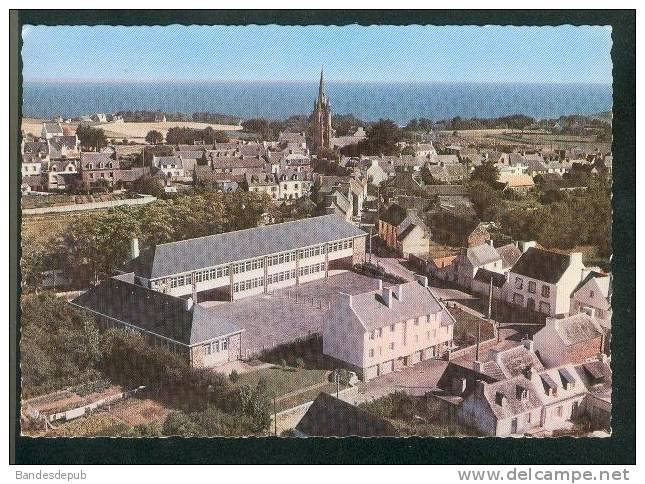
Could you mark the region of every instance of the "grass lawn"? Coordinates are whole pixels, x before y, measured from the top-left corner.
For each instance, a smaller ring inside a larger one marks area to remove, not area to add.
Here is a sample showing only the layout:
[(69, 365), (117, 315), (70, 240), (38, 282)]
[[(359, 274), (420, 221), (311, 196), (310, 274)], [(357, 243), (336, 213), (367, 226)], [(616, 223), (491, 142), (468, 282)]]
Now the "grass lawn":
[(303, 369), (288, 367), (283, 370), (280, 366), (275, 366), (270, 368), (265, 368), (257, 371), (245, 373), (240, 375), (237, 384), (242, 385), (247, 384), (251, 386), (255, 386), (261, 378), (266, 381), (269, 394), (273, 394), (277, 397), (321, 383), (327, 382), (327, 370), (309, 369)]
[[(280, 412), (314, 400), (321, 393), (327, 393), (335, 396), (336, 392), (336, 383), (330, 382), (323, 386), (310, 389), (304, 391), (281, 399), (278, 399), (276, 403), (276, 411)], [(341, 384), (340, 389), (341, 391), (349, 387)]]
[(128, 435), (131, 430), (130, 426), (106, 412), (99, 412), (88, 416), (76, 419), (66, 423), (53, 423), (59, 427), (44, 434), (48, 437), (67, 437), (71, 436), (80, 437), (85, 436), (89, 437), (96, 436), (123, 436)]
[[(454, 329), (454, 339), (464, 344), (472, 344), (476, 342), (477, 334), (478, 322), (481, 322), (481, 342), (494, 337), (494, 329), (492, 324), (471, 314), (466, 312), (459, 308), (451, 308), (450, 310), (451, 314), (455, 317), (456, 321)], [(465, 341), (464, 340), (464, 335), (466, 336)]]

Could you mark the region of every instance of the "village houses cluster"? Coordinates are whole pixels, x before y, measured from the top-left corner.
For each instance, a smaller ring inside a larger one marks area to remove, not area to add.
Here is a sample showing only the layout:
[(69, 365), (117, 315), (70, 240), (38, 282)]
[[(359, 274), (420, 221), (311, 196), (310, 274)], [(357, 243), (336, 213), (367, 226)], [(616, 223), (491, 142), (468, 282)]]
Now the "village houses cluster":
[[(99, 151), (81, 151), (78, 138), (61, 121), (43, 122), (41, 137), (22, 141), (23, 194), (62, 192), (72, 187), (126, 189), (143, 177), (158, 178), (169, 194), (197, 186), (226, 191), (264, 192), (278, 205), (305, 200), (315, 208), (312, 217), (141, 248), (133, 238), (129, 260), (120, 273), (99, 282), (70, 303), (96, 317), (102, 328), (118, 327), (142, 333), (150, 344), (166, 347), (183, 356), (193, 367), (208, 368), (253, 356), (261, 349), (313, 333), (322, 334), (322, 353), (338, 367), (354, 372), (363, 383), (434, 358), (449, 360), (444, 373), (427, 398), (440, 407), (442, 418), (474, 428), (487, 435), (537, 435), (556, 430), (581, 414), (607, 428), (611, 412), (611, 274), (583, 264), (582, 253), (550, 250), (533, 241), (494, 242), (495, 224), (476, 219), (464, 182), (475, 167), (490, 160), (498, 167), (500, 190), (527, 191), (538, 178), (558, 186), (564, 174), (577, 167), (593, 174), (611, 172), (612, 154), (577, 149), (506, 153), (457, 145), (448, 138), (404, 143), (415, 155), (340, 157), (338, 163), (347, 175), (327, 175), (316, 172), (317, 153), (358, 143), (367, 137), (362, 127), (347, 136), (335, 137), (331, 125), (331, 110), (322, 75), (314, 110), (313, 141), (303, 133), (282, 132), (276, 141), (250, 141), (229, 133), (231, 141), (206, 145), (176, 145), (172, 156), (152, 156), (149, 167), (131, 162), (132, 146), (111, 145)], [(472, 343), (457, 342), (456, 323), (450, 303), (433, 288), (445, 284), (532, 321), (539, 320), (542, 328), (505, 349), (483, 350), (480, 359), (454, 358)], [(385, 271), (363, 287), (337, 287), (336, 281), (359, 267), (373, 266), (370, 258), (377, 248), (413, 268), (414, 278), (388, 282)], [(298, 428), (301, 435), (324, 435), (320, 427), (330, 416), (372, 419), (371, 429), (386, 428), (363, 411), (342, 411), (349, 404), (328, 396), (316, 400)], [(290, 295), (310, 287), (331, 297), (308, 293), (310, 309), (287, 312)], [(275, 302), (275, 316), (251, 312), (249, 301), (261, 298)], [(431, 227), (423, 215), (428, 197), (436, 201), (431, 208), (445, 223)], [(420, 172), (427, 171), (440, 185), (423, 184)]]

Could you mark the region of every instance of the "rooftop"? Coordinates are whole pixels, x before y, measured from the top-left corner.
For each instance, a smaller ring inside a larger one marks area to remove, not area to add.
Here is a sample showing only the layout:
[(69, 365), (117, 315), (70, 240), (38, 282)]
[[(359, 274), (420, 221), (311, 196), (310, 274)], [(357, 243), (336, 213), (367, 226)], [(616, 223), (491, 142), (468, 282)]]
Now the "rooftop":
[(312, 246), (333, 241), (367, 235), (363, 231), (336, 215), (326, 215), (277, 224), (162, 244), (143, 252), (140, 256), (129, 263), (127, 267), (141, 277), (152, 279), (178, 274), (276, 253), (294, 250), (298, 248)]

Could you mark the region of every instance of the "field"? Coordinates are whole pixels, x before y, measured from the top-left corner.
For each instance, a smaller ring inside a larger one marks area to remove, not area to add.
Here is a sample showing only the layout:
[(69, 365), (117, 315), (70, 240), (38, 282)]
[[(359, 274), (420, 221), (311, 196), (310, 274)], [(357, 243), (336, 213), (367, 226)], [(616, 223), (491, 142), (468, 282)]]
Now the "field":
[(247, 384), (254, 387), (260, 379), (266, 380), (268, 393), (277, 397), (308, 388), (312, 386), (327, 383), (328, 370), (309, 370), (290, 367), (283, 369), (277, 365), (273, 367), (262, 369), (257, 371), (241, 374), (237, 383), (239, 385)]
[[(114, 138), (120, 140), (127, 138), (128, 140), (143, 141), (147, 133), (152, 130), (157, 130), (165, 135), (170, 128), (175, 127), (184, 127), (202, 130), (209, 126), (218, 131), (237, 131), (243, 128), (238, 125), (232, 125), (212, 124), (197, 122), (188, 122), (172, 121), (170, 122), (138, 122), (106, 123), (91, 125), (94, 127), (103, 129), (108, 139)], [(31, 134), (35, 136), (40, 136), (43, 120), (31, 118), (23, 118), (22, 123), (22, 130), (27, 134)], [(75, 132), (78, 123), (62, 123), (63, 129), (68, 128), (71, 135)]]
[(98, 124), (95, 127), (103, 129), (108, 139), (115, 138), (119, 140), (126, 138), (130, 140), (135, 140), (142, 141), (150, 130), (156, 130), (160, 132), (165, 136), (168, 130), (173, 127), (187, 128), (203, 130), (209, 126), (216, 131), (233, 131), (242, 130), (241, 126), (233, 125), (210, 124), (197, 122), (176, 122), (142, 122), (138, 123), (132, 122)]

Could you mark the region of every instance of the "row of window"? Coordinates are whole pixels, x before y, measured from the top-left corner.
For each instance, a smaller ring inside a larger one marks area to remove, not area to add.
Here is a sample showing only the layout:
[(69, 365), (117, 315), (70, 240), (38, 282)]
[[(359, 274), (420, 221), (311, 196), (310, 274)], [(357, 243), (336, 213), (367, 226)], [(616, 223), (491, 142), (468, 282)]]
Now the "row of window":
[[(86, 166), (86, 169), (91, 170), (93, 169), (93, 165), (92, 163), (88, 163)], [(98, 166), (99, 170), (100, 169), (106, 168), (105, 167), (104, 163), (99, 163)], [(111, 162), (106, 166), (109, 168), (113, 168), (113, 163)]]
[(321, 263), (310, 265), (311, 266), (300, 267), (299, 272), (300, 270), (300, 276), (304, 276), (324, 271), (325, 269), (325, 264), (326, 263), (322, 262)]
[(264, 287), (264, 277), (258, 277), (251, 279), (245, 281), (235, 282), (233, 286), (233, 292), (235, 293), (243, 291), (251, 290), (260, 287)]
[(277, 273), (268, 275), (267, 280), (268, 278), (268, 284), (272, 284), (296, 278), (296, 269), (284, 271)]
[[(369, 339), (372, 340), (376, 338), (376, 337), (381, 338), (383, 332), (383, 328), (379, 328), (370, 332)], [(413, 320), (413, 325), (418, 326), (422, 317), (418, 317)], [(434, 318), (433, 315), (428, 314), (426, 318), (426, 322), (432, 322)], [(396, 328), (396, 323), (394, 323), (389, 326), (390, 328), (390, 332), (394, 332)], [(435, 337), (436, 335), (436, 329), (435, 331)]]
[(324, 253), (324, 246), (322, 245), (320, 246), (312, 247), (304, 249), (300, 252), (299, 257), (300, 259), (318, 256)]
[(284, 253), (268, 257), (267, 262), (268, 260), (268, 266), (272, 266), (295, 261), (296, 259), (296, 251), (291, 251), (293, 252)]
[(249, 261), (233, 264), (232, 269), (233, 267), (233, 273), (236, 274), (264, 268), (264, 258), (258, 258)]
[(333, 252), (350, 248), (354, 247), (353, 246), (353, 240), (348, 240), (331, 243), (329, 248), (329, 252)]
[[(114, 177), (114, 173), (113, 172), (109, 172), (108, 176), (109, 178), (113, 178)], [(100, 174), (100, 178), (105, 178), (105, 172), (101, 172)], [(92, 179), (94, 178), (94, 173), (89, 173), (89, 178)]]
[(209, 355), (218, 353), (221, 351), (226, 351), (228, 348), (228, 339), (223, 339), (219, 340), (209, 343), (208, 343), (203, 346), (205, 355)]
[(221, 267), (208, 269), (200, 271), (195, 273), (195, 282), (202, 282), (227, 276), (229, 275), (229, 269), (226, 265)]
[[(540, 301), (537, 309), (542, 313), (546, 314), (550, 314), (550, 303), (542, 301)], [(524, 296), (518, 293), (514, 293), (512, 299), (513, 303), (519, 305), (524, 306)], [(528, 296), (526, 303), (526, 307), (531, 310), (536, 310), (536, 301), (532, 298)]]
[[(541, 288), (541, 293), (542, 297), (550, 297), (550, 286), (543, 284)], [(528, 281), (528, 292), (534, 294), (536, 293), (537, 285), (535, 281)], [(520, 277), (516, 277), (515, 282), (516, 289), (523, 289), (524, 285), (524, 280)]]

